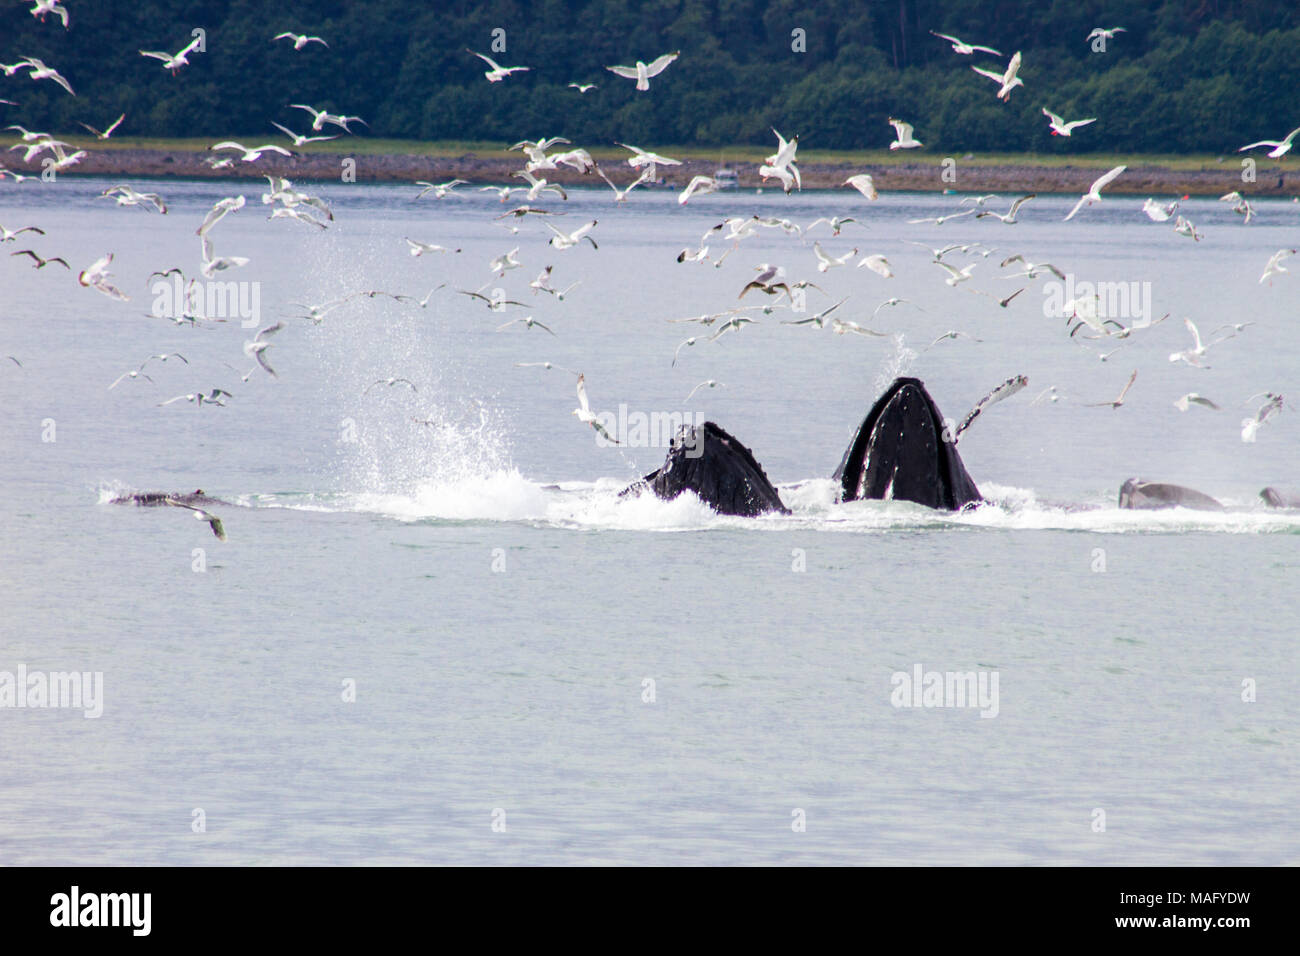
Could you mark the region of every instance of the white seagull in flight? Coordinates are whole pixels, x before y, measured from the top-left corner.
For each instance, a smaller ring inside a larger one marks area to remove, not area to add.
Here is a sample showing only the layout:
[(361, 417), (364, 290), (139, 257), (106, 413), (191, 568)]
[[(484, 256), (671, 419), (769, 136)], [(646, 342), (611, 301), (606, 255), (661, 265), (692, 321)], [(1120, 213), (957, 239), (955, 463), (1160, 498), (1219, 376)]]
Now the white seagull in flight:
[(997, 97), (1007, 103), (1011, 92), (1016, 86), (1024, 86), (1023, 81), (1016, 75), (1021, 65), (1021, 54), (1018, 50), (1012, 57), (1004, 73), (1000, 74), (993, 71), (974, 66), (970, 68), (978, 73), (999, 83), (1000, 87)]
[(502, 67), (489, 57), (466, 48), (471, 53), (479, 58), (489, 65), (490, 69), (484, 73), (489, 82), (499, 82), (516, 72), (530, 71), (530, 67)]
[(634, 66), (608, 66), (607, 70), (619, 76), (636, 80), (636, 90), (644, 92), (650, 89), (649, 79), (660, 74), (681, 55), (679, 51), (658, 57), (649, 64), (638, 60)]
[(1127, 169), (1126, 165), (1120, 165), (1112, 169), (1096, 180), (1091, 186), (1088, 192), (1083, 195), (1063, 221), (1067, 221), (1073, 218), (1084, 205), (1090, 205), (1101, 200), (1100, 191), (1108, 185)]
[(946, 40), (951, 43), (953, 52), (963, 55), (970, 55), (977, 51), (982, 52), (986, 52), (993, 55), (1002, 56), (1001, 52), (989, 47), (968, 44), (956, 37), (939, 33), (931, 29), (930, 33), (935, 36)]
[(1272, 147), (1266, 156), (1273, 159), (1281, 158), (1293, 148), (1293, 141), (1300, 132), (1300, 128), (1296, 128), (1281, 141), (1260, 141), (1241, 147), (1237, 152), (1243, 152), (1261, 146)]

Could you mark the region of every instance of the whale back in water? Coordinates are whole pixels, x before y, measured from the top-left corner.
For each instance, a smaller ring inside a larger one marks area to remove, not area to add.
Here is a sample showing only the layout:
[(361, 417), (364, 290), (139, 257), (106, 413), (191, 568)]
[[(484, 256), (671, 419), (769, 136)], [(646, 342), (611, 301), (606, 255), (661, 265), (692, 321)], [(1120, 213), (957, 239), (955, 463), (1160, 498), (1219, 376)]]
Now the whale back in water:
[(1119, 493), (1118, 507), (1125, 509), (1150, 510), (1182, 507), (1199, 510), (1222, 511), (1224, 506), (1214, 498), (1193, 489), (1173, 484), (1146, 481), (1130, 477), (1122, 486)]
[(750, 450), (712, 421), (699, 426), (684, 426), (674, 438), (663, 466), (623, 491), (621, 495), (636, 494), (647, 488), (660, 498), (670, 501), (689, 489), (721, 514), (751, 517), (770, 512), (790, 513)]
[(956, 510), (983, 500), (960, 458), (954, 441), (945, 441), (943, 417), (919, 378), (900, 377), (882, 394), (858, 428), (833, 476), (841, 485), (841, 500), (848, 501), (864, 498), (908, 500), (937, 509)]
[(1260, 493), (1261, 498), (1269, 507), (1288, 509), (1300, 509), (1300, 492), (1282, 491), (1271, 486), (1263, 489)]
[(206, 495), (201, 488), (192, 493), (144, 492), (129, 493), (112, 498), (109, 503), (122, 504), (133, 504), (138, 506), (151, 507), (163, 506), (220, 505), (229, 503)]

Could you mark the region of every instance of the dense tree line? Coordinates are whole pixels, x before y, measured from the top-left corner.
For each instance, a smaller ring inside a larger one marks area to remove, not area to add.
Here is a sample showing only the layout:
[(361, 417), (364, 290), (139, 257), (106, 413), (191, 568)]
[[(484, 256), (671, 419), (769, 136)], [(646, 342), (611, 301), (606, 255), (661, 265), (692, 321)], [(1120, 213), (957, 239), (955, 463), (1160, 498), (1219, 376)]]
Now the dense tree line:
[[(416, 0), (270, 2), (266, 0), (68, 0), (72, 29), (37, 20), (13, 2), (0, 13), (0, 63), (36, 55), (63, 72), (79, 95), (74, 98), (50, 83), (0, 76), (0, 98), (18, 100), (19, 107), (0, 106), (0, 118), (32, 128), (74, 132), (79, 121), (102, 127), (124, 110), (123, 136), (273, 136), (270, 119), (304, 131), (306, 114), (286, 107), (297, 102), (363, 116), (372, 136), (500, 141), (559, 134), (586, 145), (624, 141), (711, 147), (771, 143), (770, 125), (800, 136), (806, 148), (882, 148), (892, 139), (888, 116), (908, 118), (927, 147), (940, 151), (1224, 152), (1260, 138), (1278, 139), (1300, 124), (1300, 4), (1244, 0), (1128, 0), (1110, 5), (1088, 0), (770, 0), (493, 0), (420, 3)], [(1023, 86), (1001, 104), (993, 83), (971, 71), (972, 64), (1000, 69), (1005, 58), (956, 55), (931, 29), (1023, 56)], [(679, 49), (683, 54), (644, 94), (603, 68)], [(206, 50), (174, 77), (138, 50), (178, 51), (198, 26), (206, 33)], [(1066, 141), (1049, 136), (1042, 106), (1071, 119), (1094, 116), (1100, 120)], [(467, 47), (531, 70), (491, 84)], [(321, 35), (331, 44), (298, 51), (270, 38), (284, 29)], [(1126, 28), (1099, 53), (1084, 38), (1097, 26)], [(566, 87), (574, 80), (599, 84), (585, 96)], [(496, 29), (504, 30), (506, 52), (490, 53)]]

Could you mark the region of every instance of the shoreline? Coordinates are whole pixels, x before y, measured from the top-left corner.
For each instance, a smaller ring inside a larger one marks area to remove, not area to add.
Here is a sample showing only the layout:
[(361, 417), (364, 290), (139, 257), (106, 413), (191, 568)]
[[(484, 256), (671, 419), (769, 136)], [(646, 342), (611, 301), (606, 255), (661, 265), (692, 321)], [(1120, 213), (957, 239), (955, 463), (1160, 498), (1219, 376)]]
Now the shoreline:
[[(524, 156), (496, 147), (470, 148), (460, 152), (368, 151), (376, 145), (360, 140), (352, 153), (336, 143), (328, 149), (315, 148), (287, 158), (269, 153), (256, 163), (237, 162), (233, 169), (213, 170), (202, 160), (212, 154), (196, 141), (158, 147), (106, 144), (70, 136), (75, 148), (88, 150), (84, 161), (59, 175), (88, 175), (109, 177), (211, 179), (258, 178), (267, 173), (303, 182), (340, 181), (347, 159), (355, 162), (355, 182), (406, 182), (463, 179), (476, 186), (521, 182), (511, 175), (523, 166)], [(906, 163), (875, 153), (817, 158), (815, 153), (799, 165), (805, 189), (838, 189), (848, 176), (868, 171), (881, 191), (1036, 193), (1083, 193), (1114, 158), (1077, 157), (1067, 164), (1054, 157), (1046, 161), (1005, 157), (993, 159), (908, 156)], [(1256, 183), (1242, 183), (1238, 157), (1183, 162), (1188, 168), (1178, 168), (1147, 156), (1135, 159), (1123, 175), (1107, 188), (1107, 193), (1124, 194), (1218, 196), (1237, 189), (1252, 197), (1290, 197), (1300, 194), (1300, 175), (1269, 161), (1257, 161)], [(682, 165), (659, 168), (663, 178), (676, 189), (682, 189), (694, 175), (713, 175), (724, 163), (698, 154), (709, 152), (693, 148), (693, 157), (681, 151)], [(777, 180), (762, 181), (758, 173), (759, 157), (745, 156), (724, 164), (738, 173), (740, 188), (780, 189)], [(622, 160), (628, 154), (615, 148), (591, 151), (613, 181), (624, 187), (635, 175)], [(566, 186), (591, 185), (607, 188), (599, 176), (565, 169), (545, 172), (547, 180)], [(0, 158), (12, 171), (37, 177), (42, 169), (38, 159), (26, 164)]]

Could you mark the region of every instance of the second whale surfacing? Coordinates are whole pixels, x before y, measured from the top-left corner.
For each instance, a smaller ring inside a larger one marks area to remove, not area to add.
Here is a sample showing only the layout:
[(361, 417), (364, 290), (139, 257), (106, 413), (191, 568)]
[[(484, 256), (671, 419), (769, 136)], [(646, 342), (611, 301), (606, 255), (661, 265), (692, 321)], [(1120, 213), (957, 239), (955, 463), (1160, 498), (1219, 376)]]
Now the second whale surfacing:
[(710, 420), (699, 426), (684, 426), (673, 440), (663, 466), (623, 491), (621, 495), (638, 494), (647, 489), (663, 500), (672, 500), (689, 489), (720, 514), (753, 517), (767, 513), (790, 513), (750, 450)]
[(1119, 492), (1118, 507), (1122, 509), (1145, 510), (1169, 509), (1178, 507), (1210, 511), (1223, 511), (1224, 507), (1219, 501), (1195, 489), (1173, 484), (1147, 481), (1131, 477), (1124, 482)]
[(946, 440), (944, 421), (938, 407), (919, 379), (899, 376), (877, 400), (857, 430), (832, 478), (840, 482), (840, 500), (877, 499), (907, 500), (936, 509), (959, 510), (984, 500), (957, 452), (955, 440)]

